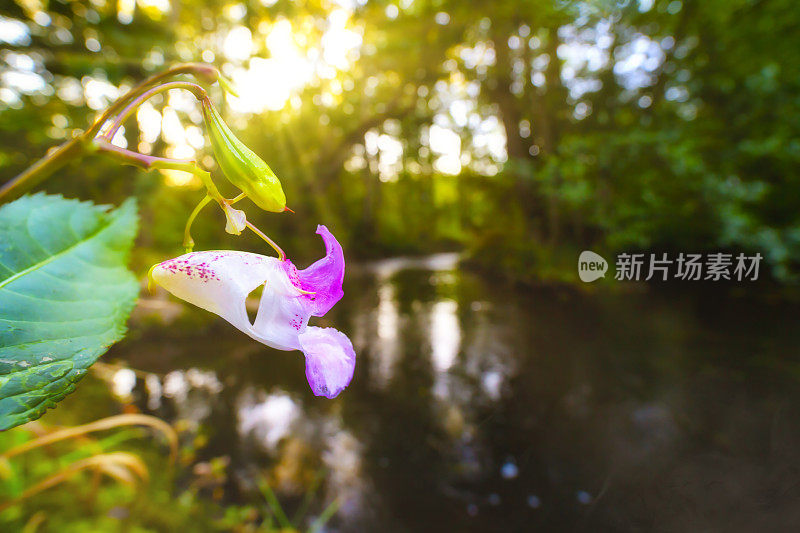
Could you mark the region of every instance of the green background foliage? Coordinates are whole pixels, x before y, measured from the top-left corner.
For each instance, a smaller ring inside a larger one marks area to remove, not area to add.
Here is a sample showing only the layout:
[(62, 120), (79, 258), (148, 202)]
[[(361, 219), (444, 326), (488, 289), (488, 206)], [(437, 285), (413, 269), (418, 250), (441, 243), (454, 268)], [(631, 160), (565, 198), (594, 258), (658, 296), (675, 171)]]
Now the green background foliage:
[[(83, 128), (112, 95), (108, 88), (127, 86), (174, 62), (210, 59), (256, 98), (287, 87), (287, 99), (274, 106), (236, 113), (223, 103), (221, 112), (239, 137), (272, 167), (284, 183), (289, 205), (300, 216), (276, 215), (249, 210), (251, 219), (296, 255), (314, 256), (306, 238), (318, 222), (331, 226), (353, 255), (372, 256), (459, 247), (500, 264), (504, 275), (524, 279), (572, 275), (575, 251), (590, 248), (609, 254), (632, 249), (759, 251), (768, 261), (771, 273), (783, 282), (795, 279), (800, 251), (800, 197), (797, 193), (800, 138), (798, 11), (790, 1), (592, 1), (434, 2), (218, 1), (171, 4), (141, 3), (89, 2), (12, 3), (0, 8), (0, 16), (22, 29), (2, 50), (3, 98), (0, 104), (0, 174), (7, 179), (76, 128)], [(144, 243), (159, 251), (178, 251), (183, 219), (201, 195), (196, 181), (177, 186), (157, 173), (146, 175), (131, 169), (109, 171), (112, 164), (99, 160), (66, 170), (50, 188), (76, 196), (118, 202), (130, 193), (142, 197), (142, 215), (160, 230), (144, 236)], [(360, 36), (345, 67), (310, 75), (303, 83), (286, 86), (297, 72), (286, 70), (264, 78), (240, 77), (241, 72), (257, 72), (264, 61), (285, 59), (286, 51), (271, 45), (271, 31), (288, 20), (299, 57), (324, 58), (331, 14), (345, 6), (348, 28)], [(432, 125), (448, 129), (460, 138), (460, 169), (453, 175), (443, 172), (430, 134)], [(208, 212), (199, 221), (196, 238), (200, 247), (231, 246), (220, 233), (221, 214)], [(188, 127), (200, 125), (198, 112), (164, 98), (151, 102), (163, 118), (175, 114)], [(153, 154), (174, 148), (175, 139), (159, 131), (146, 143)], [(143, 138), (131, 123), (124, 134), (129, 147), (138, 147)], [(237, 246), (261, 249), (256, 239), (247, 235)], [(487, 150), (486, 127), (502, 147)], [(200, 160), (211, 153), (207, 142), (195, 152)], [(398, 158), (391, 155), (394, 142), (403, 148)], [(244, 34), (243, 43), (228, 39)]]
[(138, 295), (138, 283), (126, 265), (137, 227), (136, 203), (131, 199), (116, 210), (50, 195), (37, 194), (0, 207), (0, 295), (0, 431), (37, 418), (73, 390), (90, 365), (124, 334), (126, 321)]

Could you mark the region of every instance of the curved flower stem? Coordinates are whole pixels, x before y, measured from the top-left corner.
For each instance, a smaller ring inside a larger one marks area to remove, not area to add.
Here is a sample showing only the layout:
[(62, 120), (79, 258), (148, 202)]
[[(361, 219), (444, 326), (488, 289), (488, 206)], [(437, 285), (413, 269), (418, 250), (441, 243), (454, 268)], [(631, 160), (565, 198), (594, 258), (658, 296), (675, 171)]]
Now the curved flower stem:
[(194, 245), (194, 241), (190, 234), (191, 227), (195, 219), (203, 208), (213, 199), (207, 194), (197, 205), (191, 213), (187, 221), (185, 228), (183, 245), (185, 249), (186, 253), (192, 252)]
[(248, 227), (255, 233), (265, 241), (278, 253), (280, 261), (286, 261), (286, 255), (283, 251), (278, 245), (262, 232), (251, 223), (249, 221), (245, 221), (246, 226)]
[(220, 202), (224, 200), (213, 181), (209, 172), (199, 167), (195, 161), (189, 160), (179, 160), (147, 155), (125, 149), (112, 144), (107, 140), (99, 138), (92, 143), (93, 149), (116, 158), (127, 164), (147, 170), (157, 169), (176, 170), (190, 173), (200, 178), (212, 198)]
[[(93, 145), (96, 150), (107, 154), (120, 160), (124, 163), (148, 170), (155, 169), (162, 169), (186, 171), (199, 177), (207, 189), (207, 194), (197, 205), (190, 214), (185, 227), (183, 245), (187, 253), (192, 251), (195, 242), (191, 236), (191, 227), (194, 221), (204, 207), (214, 199), (224, 210), (226, 205), (231, 205), (246, 197), (244, 192), (230, 200), (225, 199), (218, 190), (211, 177), (210, 173), (199, 167), (194, 161), (178, 160), (146, 155), (131, 151), (112, 144), (104, 138), (99, 138), (94, 141)], [(272, 240), (250, 223), (246, 222), (248, 226), (278, 252), (281, 261), (285, 260), (285, 254)]]
[(18, 175), (0, 187), (0, 203), (4, 203), (18, 198), (53, 174), (57, 170), (71, 161), (89, 153), (91, 142), (110, 118), (119, 112), (130, 102), (146, 92), (153, 86), (165, 80), (181, 74), (190, 74), (209, 82), (218, 82), (227, 92), (232, 92), (229, 83), (214, 66), (201, 63), (186, 63), (177, 65), (147, 79), (130, 90), (116, 101), (84, 132), (57, 147)]
[(110, 141), (124, 122), (133, 114), (140, 105), (150, 98), (156, 95), (172, 89), (184, 89), (193, 93), (196, 98), (204, 104), (211, 103), (205, 90), (200, 86), (192, 82), (178, 81), (174, 81), (153, 87), (145, 91), (132, 100), (128, 104), (115, 118), (112, 124), (101, 136), (101, 138)]
[(110, 118), (119, 112), (127, 103), (141, 95), (151, 87), (165, 80), (181, 74), (192, 74), (211, 83), (217, 81), (230, 92), (229, 83), (221, 75), (215, 66), (203, 63), (182, 63), (174, 66), (145, 80), (130, 90), (115, 102), (98, 118), (84, 135), (88, 138), (93, 138)]
[[(142, 154), (125, 149), (112, 144), (106, 140), (99, 138), (92, 144), (97, 151), (107, 154), (120, 160), (124, 163), (148, 170), (177, 170), (187, 172), (199, 177), (207, 189), (207, 194), (194, 209), (190, 215), (185, 228), (183, 244), (187, 252), (192, 250), (194, 243), (190, 233), (191, 225), (199, 213), (211, 200), (215, 200), (221, 205), (229, 202), (220, 194), (209, 173), (198, 166), (194, 161), (170, 159)], [(239, 196), (232, 201), (239, 201)]]
[(183, 168), (184, 165), (195, 165), (194, 161), (184, 160), (179, 160), (147, 155), (132, 151), (112, 144), (104, 139), (97, 139), (91, 145), (93, 150), (97, 152), (114, 158), (119, 160), (124, 164), (138, 167), (147, 170), (158, 168), (158, 163), (165, 163), (172, 168), (176, 166), (182, 166), (177, 170), (186, 170), (190, 172), (195, 173), (194, 171)]

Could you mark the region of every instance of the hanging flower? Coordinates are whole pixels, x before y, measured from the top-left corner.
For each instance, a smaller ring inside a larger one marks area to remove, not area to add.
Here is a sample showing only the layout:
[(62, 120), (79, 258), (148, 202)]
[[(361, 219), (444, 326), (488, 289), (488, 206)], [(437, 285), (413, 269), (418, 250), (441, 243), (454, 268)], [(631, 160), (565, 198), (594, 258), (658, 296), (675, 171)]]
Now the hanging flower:
[[(305, 354), (307, 379), (314, 395), (334, 398), (351, 382), (355, 365), (355, 353), (348, 337), (336, 329), (307, 326), (310, 316), (323, 317), (341, 298), (345, 264), (341, 246), (325, 226), (321, 225), (316, 229), (326, 245), (326, 255), (304, 270), (299, 270), (289, 261), (241, 251), (212, 251), (192, 252), (156, 265), (151, 272), (152, 279), (175, 296), (218, 315), (254, 339), (278, 350), (300, 350)], [(246, 297), (261, 285), (263, 291), (255, 320), (251, 324), (245, 305)]]

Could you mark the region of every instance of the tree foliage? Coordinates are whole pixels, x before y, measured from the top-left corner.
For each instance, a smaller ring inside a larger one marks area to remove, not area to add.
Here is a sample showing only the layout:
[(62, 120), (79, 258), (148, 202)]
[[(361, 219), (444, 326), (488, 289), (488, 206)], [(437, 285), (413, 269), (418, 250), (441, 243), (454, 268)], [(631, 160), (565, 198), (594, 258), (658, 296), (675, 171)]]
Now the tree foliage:
[[(798, 105), (798, 12), (787, 0), (698, 2), (693, 0), (465, 2), (423, 1), (334, 3), (325, 1), (228, 3), (206, 0), (174, 3), (169, 10), (139, 3), (127, 13), (116, 2), (51, 2), (46, 13), (16, 3), (1, 9), (5, 20), (26, 26), (26, 34), (3, 50), (5, 74), (29, 68), (45, 82), (28, 93), (7, 80), (0, 118), (3, 175), (9, 175), (93, 116), (89, 85), (99, 81), (114, 86), (127, 85), (169, 62), (212, 59), (227, 72), (253, 71), (262, 60), (280, 59), (282, 52), (269, 43), (276, 24), (288, 20), (299, 57), (312, 57), (313, 73), (288, 89), (284, 104), (251, 112), (226, 112), (244, 142), (268, 162), (285, 184), (290, 207), (314, 216), (270, 218), (267, 223), (283, 240), (322, 221), (357, 243), (361, 255), (427, 251), (448, 243), (470, 247), (478, 257), (500, 257), (509, 273), (541, 276), (577, 249), (738, 249), (764, 252), (777, 278), (794, 279), (800, 254), (798, 175), (800, 152)], [(161, 231), (144, 239), (156, 248), (178, 243), (182, 218), (195, 200), (190, 185), (175, 188), (153, 175), (114, 181), (101, 169), (65, 178), (55, 188), (65, 192), (91, 192), (113, 201), (131, 192), (144, 197), (143, 212)], [(322, 68), (337, 10), (347, 14), (347, 27), (360, 37), (345, 66)], [(162, 114), (170, 106), (191, 127), (197, 114), (166, 99), (153, 105)], [(436, 135), (459, 139), (455, 155), (438, 151)], [(154, 153), (170, 148), (172, 141), (164, 130), (150, 145)], [(250, 35), (249, 49), (242, 53), (230, 35)], [(283, 88), (293, 71), (261, 82)], [(125, 131), (128, 145), (142, 142), (135, 125)]]

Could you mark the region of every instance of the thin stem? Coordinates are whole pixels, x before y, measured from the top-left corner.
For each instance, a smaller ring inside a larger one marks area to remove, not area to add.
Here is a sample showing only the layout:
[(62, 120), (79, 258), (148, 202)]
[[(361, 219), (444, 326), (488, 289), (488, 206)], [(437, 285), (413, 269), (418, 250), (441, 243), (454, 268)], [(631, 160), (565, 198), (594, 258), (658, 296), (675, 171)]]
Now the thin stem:
[(218, 81), (221, 77), (218, 70), (212, 65), (201, 63), (186, 63), (176, 65), (158, 74), (152, 76), (130, 90), (124, 95), (113, 103), (94, 123), (87, 131), (84, 135), (87, 138), (93, 138), (100, 130), (107, 120), (119, 112), (126, 103), (146, 92), (148, 88), (172, 77), (182, 74), (192, 74), (207, 81)]
[(100, 153), (113, 157), (120, 160), (124, 163), (147, 170), (153, 169), (158, 162), (164, 162), (172, 164), (191, 165), (195, 162), (186, 160), (179, 160), (147, 155), (132, 151), (112, 144), (104, 139), (99, 139), (94, 141), (93, 145), (94, 149)]
[(100, 131), (107, 121), (125, 107), (127, 103), (144, 93), (152, 86), (172, 77), (182, 74), (192, 74), (211, 83), (215, 81), (220, 82), (224, 89), (230, 92), (230, 85), (213, 65), (199, 63), (187, 63), (176, 65), (147, 79), (133, 88), (107, 108), (97, 120), (83, 133), (57, 147), (18, 175), (0, 187), (0, 203), (8, 202), (20, 197), (26, 192), (39, 184), (70, 161), (88, 153), (88, 145)]
[(36, 448), (64, 440), (83, 436), (89, 433), (105, 430), (121, 426), (138, 425), (145, 425), (153, 428), (165, 435), (169, 442), (170, 448), (170, 459), (172, 463), (177, 459), (178, 445), (178, 437), (173, 428), (163, 421), (153, 416), (140, 414), (123, 414), (105, 418), (79, 426), (74, 426), (58, 430), (16, 446), (0, 455), (3, 460), (7, 460), (14, 456)]
[(184, 234), (184, 241), (183, 243), (186, 253), (191, 252), (194, 246), (194, 242), (190, 232), (192, 224), (201, 211), (213, 199), (207, 194), (197, 205), (191, 213), (186, 224)]
[(248, 227), (255, 233), (265, 241), (278, 253), (280, 261), (286, 261), (286, 255), (283, 251), (278, 245), (262, 232), (251, 223), (249, 221), (245, 221), (246, 226)]
[(212, 198), (218, 201), (223, 201), (224, 199), (211, 178), (211, 174), (199, 167), (195, 161), (187, 160), (179, 160), (155, 156), (151, 156), (128, 150), (112, 144), (104, 139), (96, 139), (93, 144), (96, 150), (116, 158), (127, 164), (148, 170), (155, 169), (177, 170), (190, 173), (200, 178)]
[(154, 162), (150, 167), (154, 169), (158, 169), (177, 170), (192, 173), (201, 179), (207, 190), (207, 194), (219, 202), (224, 201), (224, 199), (211, 178), (211, 174), (201, 168), (193, 161), (181, 161), (175, 160), (163, 159)]
[(270, 509), (283, 530), (292, 530), (293, 527), (281, 506), (274, 492), (269, 485), (267, 481), (263, 481), (260, 488)]
[(0, 187), (0, 203), (11, 201), (20, 197), (26, 192), (40, 183), (70, 161), (86, 153), (87, 149), (85, 139), (81, 136), (72, 139), (62, 144), (12, 179)]
[(310, 533), (316, 533), (321, 530), (328, 521), (334, 516), (341, 506), (341, 501), (337, 496), (323, 511), (317, 519), (311, 524)]
[(108, 130), (100, 136), (101, 138), (110, 141), (124, 122), (133, 114), (140, 105), (150, 98), (156, 95), (172, 89), (184, 89), (193, 93), (198, 100), (204, 103), (209, 101), (206, 91), (200, 86), (191, 82), (175, 81), (153, 87), (139, 95), (126, 106), (117, 116)]
[(147, 468), (138, 456), (129, 452), (109, 452), (91, 456), (74, 462), (36, 484), (26, 489), (16, 498), (0, 503), (0, 512), (21, 502), (42, 491), (62, 483), (78, 472), (89, 469), (100, 468), (107, 474), (120, 480), (125, 480), (126, 483), (134, 481), (131, 472), (136, 473), (143, 482), (150, 478)]
[(228, 202), (229, 205), (232, 205), (245, 198), (246, 197), (246, 193), (241, 193), (229, 201)]

